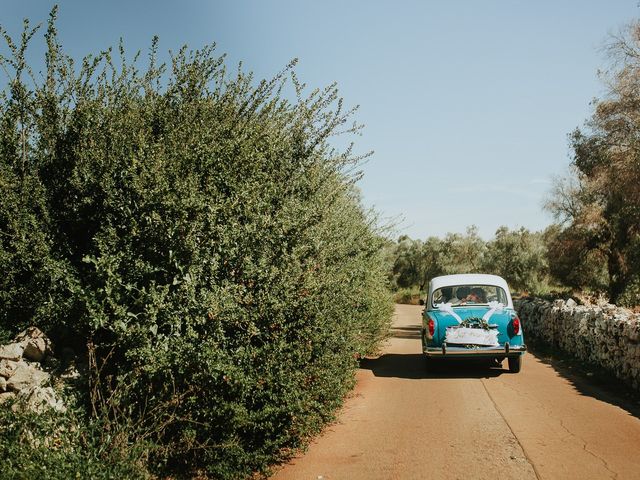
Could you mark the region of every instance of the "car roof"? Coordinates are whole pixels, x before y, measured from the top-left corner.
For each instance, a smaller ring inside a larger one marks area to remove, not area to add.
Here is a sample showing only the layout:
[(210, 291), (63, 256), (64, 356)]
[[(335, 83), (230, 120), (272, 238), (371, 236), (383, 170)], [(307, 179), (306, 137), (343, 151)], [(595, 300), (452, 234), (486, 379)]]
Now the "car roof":
[(507, 282), (503, 278), (496, 275), (484, 274), (454, 274), (435, 277), (431, 280), (431, 289), (432, 291), (445, 286), (467, 285), (471, 284), (480, 285), (492, 285), (501, 287), (507, 291), (509, 291)]
[(442, 287), (462, 285), (488, 285), (500, 287), (506, 292), (508, 301), (506, 306), (513, 309), (513, 305), (509, 288), (507, 283), (501, 276), (486, 274), (454, 274), (435, 277), (431, 280), (428, 295), (428, 302), (430, 302), (434, 291)]

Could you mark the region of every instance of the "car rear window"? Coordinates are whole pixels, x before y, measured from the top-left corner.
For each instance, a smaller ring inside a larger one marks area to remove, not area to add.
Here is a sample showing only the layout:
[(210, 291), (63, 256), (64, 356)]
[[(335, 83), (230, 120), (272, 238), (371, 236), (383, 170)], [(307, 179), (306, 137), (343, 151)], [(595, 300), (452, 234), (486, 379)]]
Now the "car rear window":
[(478, 285), (471, 284), (467, 285), (459, 285), (444, 287), (437, 289), (433, 292), (432, 301), (434, 308), (437, 304), (444, 303), (450, 303), (454, 306), (459, 305), (469, 305), (486, 304), (492, 301), (496, 301), (506, 305), (508, 302), (506, 292), (500, 287), (489, 285)]

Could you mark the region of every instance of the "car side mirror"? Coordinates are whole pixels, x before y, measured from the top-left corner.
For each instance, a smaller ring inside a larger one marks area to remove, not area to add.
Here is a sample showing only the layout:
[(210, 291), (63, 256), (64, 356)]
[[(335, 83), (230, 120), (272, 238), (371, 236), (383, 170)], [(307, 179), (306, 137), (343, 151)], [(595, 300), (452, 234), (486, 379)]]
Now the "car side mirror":
[(422, 299), (419, 300), (419, 305), (423, 306), (425, 305), (425, 301)]

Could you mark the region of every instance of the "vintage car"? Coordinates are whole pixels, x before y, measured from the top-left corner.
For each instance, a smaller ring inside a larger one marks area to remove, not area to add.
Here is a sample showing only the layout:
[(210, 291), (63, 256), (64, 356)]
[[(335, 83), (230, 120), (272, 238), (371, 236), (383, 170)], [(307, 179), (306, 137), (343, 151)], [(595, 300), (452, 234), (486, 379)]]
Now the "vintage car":
[(429, 284), (428, 293), (422, 317), (422, 347), (429, 367), (434, 359), (473, 358), (495, 359), (501, 363), (506, 357), (510, 372), (516, 373), (521, 370), (523, 356), (527, 349), (524, 340), (521, 322), (514, 309), (507, 282), (499, 276), (483, 274), (460, 274), (434, 277)]

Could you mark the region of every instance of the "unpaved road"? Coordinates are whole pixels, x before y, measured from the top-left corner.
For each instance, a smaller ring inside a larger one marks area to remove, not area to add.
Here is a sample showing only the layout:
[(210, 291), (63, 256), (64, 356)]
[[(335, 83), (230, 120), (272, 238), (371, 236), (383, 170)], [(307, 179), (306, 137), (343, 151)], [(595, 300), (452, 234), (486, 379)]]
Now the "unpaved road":
[(276, 480), (401, 479), (609, 479), (640, 479), (640, 418), (619, 406), (615, 397), (583, 382), (570, 380), (531, 354), (526, 354), (521, 374), (511, 374), (505, 369), (471, 365), (446, 366), (431, 374), (425, 371), (419, 340), (421, 307), (399, 305), (396, 309), (393, 336), (379, 358), (364, 360), (357, 376), (358, 383), (353, 396), (347, 400), (336, 424), (329, 427), (310, 447), (306, 454), (293, 460), (274, 475)]

